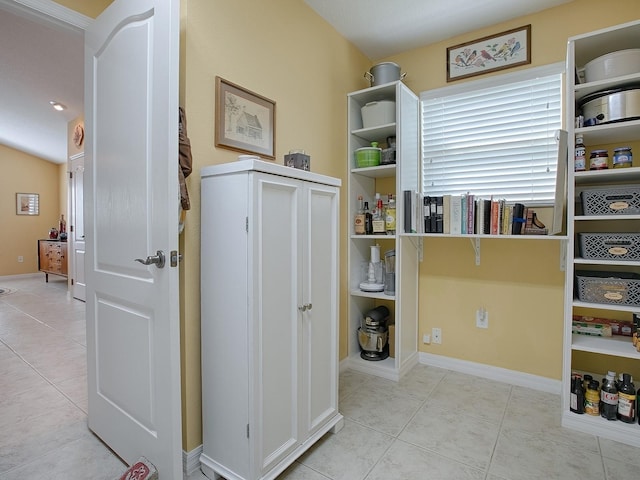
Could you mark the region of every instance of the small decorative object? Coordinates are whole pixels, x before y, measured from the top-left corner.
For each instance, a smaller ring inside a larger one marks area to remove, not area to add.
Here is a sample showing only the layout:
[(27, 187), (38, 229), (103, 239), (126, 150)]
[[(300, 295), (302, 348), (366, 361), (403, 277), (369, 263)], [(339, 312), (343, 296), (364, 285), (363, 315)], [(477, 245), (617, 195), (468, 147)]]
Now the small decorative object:
[(216, 77), (215, 134), (215, 146), (246, 153), (254, 153), (270, 159), (275, 159), (275, 102), (243, 88), (219, 77)]
[(290, 150), (288, 154), (284, 156), (284, 165), (287, 166), (296, 168), (307, 171), (310, 171), (310, 156), (305, 154), (304, 150)]
[(73, 140), (74, 144), (78, 149), (82, 146), (84, 138), (84, 129), (83, 124), (79, 123), (75, 126), (73, 134)]
[(447, 78), (448, 82), (489, 72), (531, 63), (531, 52), (530, 48), (531, 32), (531, 24), (521, 27), (447, 48)]
[(53, 227), (52, 227), (49, 232), (49, 238), (52, 239), (57, 239), (58, 237), (58, 232), (57, 228)]
[(39, 194), (31, 193), (16, 193), (16, 215), (39, 215)]

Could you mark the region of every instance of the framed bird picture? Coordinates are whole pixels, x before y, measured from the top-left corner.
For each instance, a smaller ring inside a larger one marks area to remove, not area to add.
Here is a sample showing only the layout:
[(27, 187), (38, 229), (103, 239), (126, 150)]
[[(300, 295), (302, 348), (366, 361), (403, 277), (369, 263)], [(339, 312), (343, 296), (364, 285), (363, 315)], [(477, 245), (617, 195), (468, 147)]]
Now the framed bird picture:
[(447, 48), (447, 82), (495, 71), (531, 63), (531, 50), (530, 46), (531, 36), (531, 24), (521, 27)]

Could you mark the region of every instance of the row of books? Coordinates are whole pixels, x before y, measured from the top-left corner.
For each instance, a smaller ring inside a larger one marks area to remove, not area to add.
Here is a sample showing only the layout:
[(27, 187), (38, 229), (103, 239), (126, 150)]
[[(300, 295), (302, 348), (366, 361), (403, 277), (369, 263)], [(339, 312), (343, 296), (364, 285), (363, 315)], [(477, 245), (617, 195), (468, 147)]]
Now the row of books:
[(496, 235), (548, 235), (548, 230), (538, 218), (533, 208), (528, 208), (522, 203), (507, 204), (504, 199), (483, 198), (470, 194), (456, 195), (428, 196), (412, 191), (404, 191), (404, 205), (405, 209), (404, 228), (405, 233), (477, 234)]

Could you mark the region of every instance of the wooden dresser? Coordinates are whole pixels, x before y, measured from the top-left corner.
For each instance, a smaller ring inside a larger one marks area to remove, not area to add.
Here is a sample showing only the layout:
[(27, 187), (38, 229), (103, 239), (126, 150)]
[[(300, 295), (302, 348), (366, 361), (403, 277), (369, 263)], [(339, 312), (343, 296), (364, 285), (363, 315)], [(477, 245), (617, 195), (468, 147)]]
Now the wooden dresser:
[(46, 280), (48, 283), (48, 274), (53, 274), (65, 277), (67, 277), (67, 243), (56, 240), (38, 240), (38, 269), (45, 273)]

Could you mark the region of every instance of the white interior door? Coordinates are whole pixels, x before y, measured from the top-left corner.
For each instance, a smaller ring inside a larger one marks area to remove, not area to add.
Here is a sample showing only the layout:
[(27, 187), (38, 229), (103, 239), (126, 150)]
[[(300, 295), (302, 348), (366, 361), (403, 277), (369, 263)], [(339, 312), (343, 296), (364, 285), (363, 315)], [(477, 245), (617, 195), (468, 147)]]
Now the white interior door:
[(71, 159), (69, 163), (70, 179), (69, 191), (70, 193), (70, 213), (68, 233), (68, 240), (71, 251), (69, 256), (71, 261), (70, 269), (71, 283), (71, 290), (74, 298), (84, 301), (86, 300), (85, 257), (84, 195), (84, 154), (79, 154), (78, 156)]
[[(89, 427), (129, 464), (143, 455), (157, 467), (161, 479), (174, 480), (182, 477), (181, 450), (181, 404), (178, 291), (178, 268), (170, 264), (170, 252), (178, 250), (178, 96), (179, 0), (115, 0), (85, 32), (85, 210), (87, 297), (87, 337), (89, 404)], [(159, 264), (144, 265), (133, 260), (155, 255), (163, 251), (167, 261), (162, 269)]]

